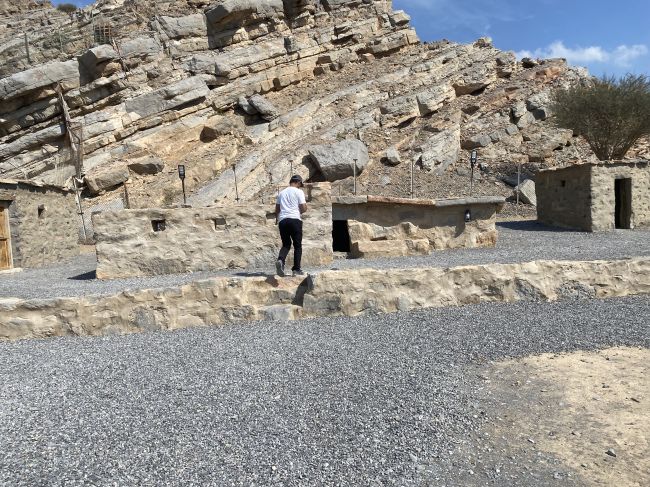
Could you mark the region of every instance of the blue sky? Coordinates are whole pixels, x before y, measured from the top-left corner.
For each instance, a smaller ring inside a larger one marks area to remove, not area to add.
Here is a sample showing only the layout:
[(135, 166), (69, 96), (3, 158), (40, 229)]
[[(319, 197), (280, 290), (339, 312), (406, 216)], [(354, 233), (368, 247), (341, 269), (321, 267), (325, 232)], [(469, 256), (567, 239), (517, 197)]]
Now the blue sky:
[[(546, 57), (566, 57), (571, 64), (585, 66), (595, 75), (610, 74), (620, 75), (630, 72), (650, 75), (650, 0), (402, 0), (393, 0), (394, 8), (404, 10), (412, 16), (412, 23), (423, 41), (446, 39), (464, 43), (471, 42), (482, 36), (491, 36), (497, 48), (515, 51), (521, 56)], [(71, 0), (78, 5), (87, 5), (89, 0)], [(64, 2), (55, 0), (55, 4)]]
[(650, 75), (650, 0), (409, 0), (394, 0), (394, 7), (404, 10), (411, 15), (413, 24), (422, 40), (435, 40), (443, 38), (459, 42), (471, 42), (481, 36), (492, 36), (495, 47), (535, 57), (566, 57), (571, 64), (588, 67), (591, 73), (596, 75), (609, 74), (621, 75), (630, 72)]

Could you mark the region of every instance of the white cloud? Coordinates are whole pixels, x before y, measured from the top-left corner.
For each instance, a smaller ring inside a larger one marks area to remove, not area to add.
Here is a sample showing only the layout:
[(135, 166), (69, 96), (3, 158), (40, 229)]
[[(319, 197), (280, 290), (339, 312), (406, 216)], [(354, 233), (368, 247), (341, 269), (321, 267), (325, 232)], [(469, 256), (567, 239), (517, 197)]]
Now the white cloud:
[(571, 64), (576, 64), (580, 65), (597, 63), (606, 64), (613, 64), (620, 67), (630, 67), (633, 61), (648, 54), (648, 46), (641, 44), (629, 46), (623, 45), (619, 46), (614, 49), (609, 51), (599, 46), (580, 47), (570, 48), (564, 45), (563, 41), (557, 41), (544, 48), (539, 48), (534, 51), (524, 50), (517, 53), (518, 58), (528, 57), (537, 58), (565, 58)]

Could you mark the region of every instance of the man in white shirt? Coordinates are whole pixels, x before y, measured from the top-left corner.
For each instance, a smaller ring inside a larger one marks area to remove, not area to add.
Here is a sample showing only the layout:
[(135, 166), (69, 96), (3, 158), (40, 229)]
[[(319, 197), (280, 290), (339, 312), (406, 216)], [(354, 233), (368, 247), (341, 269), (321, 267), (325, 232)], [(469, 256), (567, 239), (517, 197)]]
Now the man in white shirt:
[(300, 175), (295, 175), (290, 178), (289, 187), (280, 192), (277, 198), (275, 212), (282, 242), (282, 246), (276, 264), (276, 271), (279, 276), (285, 276), (285, 262), (293, 241), (294, 251), (293, 276), (305, 275), (301, 268), (302, 244), (302, 220), (301, 215), (307, 211), (307, 207), (304, 193), (301, 189), (304, 185)]

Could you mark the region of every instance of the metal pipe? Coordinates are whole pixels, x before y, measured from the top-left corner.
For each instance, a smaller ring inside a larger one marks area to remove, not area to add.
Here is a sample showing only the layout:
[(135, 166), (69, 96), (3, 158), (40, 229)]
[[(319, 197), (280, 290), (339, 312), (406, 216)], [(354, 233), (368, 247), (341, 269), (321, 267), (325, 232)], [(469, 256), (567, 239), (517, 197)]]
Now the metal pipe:
[(473, 187), (474, 171), (474, 167), (472, 164), (471, 168), (470, 183), (470, 197), (472, 197), (473, 193)]
[(414, 200), (414, 170), (415, 160), (413, 159), (411, 160), (410, 175), (410, 198)]
[(519, 215), (520, 194), (521, 173), (521, 164), (519, 161), (518, 166), (517, 178), (516, 197), (516, 203), (517, 215)]

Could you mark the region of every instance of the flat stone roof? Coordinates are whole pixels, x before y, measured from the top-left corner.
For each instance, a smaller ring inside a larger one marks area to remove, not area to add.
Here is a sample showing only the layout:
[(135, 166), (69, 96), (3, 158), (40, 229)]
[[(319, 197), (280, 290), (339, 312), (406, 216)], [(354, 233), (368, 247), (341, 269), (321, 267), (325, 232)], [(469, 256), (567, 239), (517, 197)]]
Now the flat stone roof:
[(332, 196), (332, 204), (345, 205), (352, 205), (372, 203), (398, 205), (406, 205), (440, 207), (465, 206), (475, 204), (505, 204), (506, 198), (498, 196), (490, 197), (477, 197), (457, 198), (441, 199), (437, 200), (433, 199), (425, 199), (375, 196), (369, 195), (351, 195), (346, 196)]
[(591, 162), (586, 162), (567, 166), (557, 167), (540, 170), (539, 173), (561, 172), (567, 170), (584, 169), (592, 167), (617, 167), (624, 166), (650, 168), (650, 161), (640, 159), (638, 160), (605, 161)]

